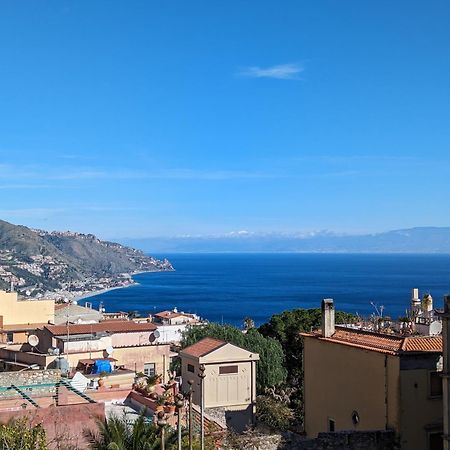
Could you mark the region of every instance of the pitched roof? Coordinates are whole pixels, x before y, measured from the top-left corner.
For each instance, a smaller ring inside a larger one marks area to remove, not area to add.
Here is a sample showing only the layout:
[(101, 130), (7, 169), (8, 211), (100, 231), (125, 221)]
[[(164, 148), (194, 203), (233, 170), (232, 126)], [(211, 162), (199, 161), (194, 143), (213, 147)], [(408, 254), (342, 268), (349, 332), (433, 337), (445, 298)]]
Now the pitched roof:
[(443, 352), (443, 347), (442, 336), (437, 336), (433, 337), (427, 336), (421, 337), (408, 337), (404, 338), (404, 342), (402, 346), (402, 351), (413, 352)]
[[(86, 334), (102, 332), (118, 333), (137, 332), (153, 331), (158, 328), (152, 323), (137, 323), (132, 321), (122, 320), (115, 320), (111, 321), (104, 321), (99, 323), (89, 324), (69, 324), (69, 333), (73, 335), (76, 334)], [(65, 335), (67, 332), (67, 325), (48, 325), (44, 327), (53, 335)]]
[(181, 353), (186, 354), (190, 356), (197, 357), (201, 357), (207, 355), (213, 351), (218, 349), (227, 344), (227, 343), (221, 340), (215, 339), (214, 338), (206, 337), (194, 344), (182, 350), (181, 349)]
[(336, 330), (332, 337), (326, 338), (322, 336), (320, 331), (308, 333), (302, 333), (303, 336), (310, 337), (314, 337), (321, 340), (360, 348), (367, 350), (396, 355), (401, 353), (410, 352), (442, 352), (442, 338), (439, 336), (408, 336), (408, 337), (378, 333), (355, 329), (342, 327), (336, 327)]

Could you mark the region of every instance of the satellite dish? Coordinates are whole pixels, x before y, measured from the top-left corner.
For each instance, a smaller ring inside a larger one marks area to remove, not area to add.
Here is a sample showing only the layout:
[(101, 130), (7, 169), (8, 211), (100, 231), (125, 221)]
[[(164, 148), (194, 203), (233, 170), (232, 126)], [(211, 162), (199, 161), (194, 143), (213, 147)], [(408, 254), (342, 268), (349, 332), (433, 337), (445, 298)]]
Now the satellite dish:
[(33, 334), (28, 336), (28, 340), (27, 340), (30, 346), (35, 347), (39, 344), (39, 339), (35, 334), (34, 336)]
[(156, 339), (153, 333), (152, 332), (149, 336), (149, 342), (152, 343), (156, 340)]
[(160, 332), (157, 330), (156, 329), (153, 333), (153, 334), (156, 339), (160, 337)]
[(109, 357), (110, 356), (113, 354), (113, 350), (114, 350), (112, 346), (108, 346), (105, 350)]

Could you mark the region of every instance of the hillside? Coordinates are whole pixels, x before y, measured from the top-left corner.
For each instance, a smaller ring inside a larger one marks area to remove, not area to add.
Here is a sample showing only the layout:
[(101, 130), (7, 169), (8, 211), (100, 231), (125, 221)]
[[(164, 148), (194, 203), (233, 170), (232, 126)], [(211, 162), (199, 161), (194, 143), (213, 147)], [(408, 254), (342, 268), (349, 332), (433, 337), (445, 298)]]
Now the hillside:
[(18, 290), (26, 295), (41, 295), (55, 293), (62, 296), (72, 296), (76, 293), (84, 294), (97, 290), (123, 286), (132, 283), (130, 274), (146, 271), (163, 271), (174, 270), (169, 261), (163, 261), (144, 255), (141, 251), (115, 243), (100, 240), (93, 235), (69, 232), (48, 232), (11, 224), (0, 220), (0, 288), (10, 287), (11, 280)]

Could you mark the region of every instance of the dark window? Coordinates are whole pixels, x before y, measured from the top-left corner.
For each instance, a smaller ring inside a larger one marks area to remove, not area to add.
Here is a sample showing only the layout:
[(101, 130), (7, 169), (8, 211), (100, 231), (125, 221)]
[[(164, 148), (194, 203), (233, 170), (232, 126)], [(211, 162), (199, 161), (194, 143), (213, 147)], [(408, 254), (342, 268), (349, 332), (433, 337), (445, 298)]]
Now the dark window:
[(441, 372), (430, 372), (429, 375), (429, 393), (430, 397), (442, 397), (442, 383)]
[(8, 344), (10, 342), (14, 342), (14, 333), (12, 332), (7, 332), (7, 340)]
[(331, 432), (335, 432), (335, 420), (330, 418), (328, 420), (328, 431)]
[(220, 375), (227, 374), (234, 374), (238, 373), (238, 366), (236, 365), (232, 366), (223, 366), (219, 367), (219, 373)]
[(429, 436), (429, 450), (442, 450), (443, 448), (443, 444), (442, 433), (440, 432), (438, 433), (431, 433), (427, 436)]
[(194, 373), (195, 369), (194, 371), (194, 366), (190, 364), (187, 364), (187, 370), (190, 372)]

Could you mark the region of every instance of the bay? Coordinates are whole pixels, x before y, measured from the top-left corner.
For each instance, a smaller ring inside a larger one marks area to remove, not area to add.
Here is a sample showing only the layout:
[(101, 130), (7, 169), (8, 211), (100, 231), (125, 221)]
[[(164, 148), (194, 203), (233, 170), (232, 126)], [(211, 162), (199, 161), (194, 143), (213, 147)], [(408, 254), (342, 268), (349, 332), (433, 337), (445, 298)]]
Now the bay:
[(175, 267), (176, 272), (146, 273), (137, 275), (133, 278), (140, 284), (127, 288), (110, 291), (90, 298), (95, 307), (101, 301), (108, 312), (137, 310), (143, 315), (177, 307), (179, 311), (193, 312), (208, 320), (241, 326), (244, 318), (251, 317), (258, 325), (268, 320), (272, 314), (295, 308), (319, 308), (322, 298), (334, 298), (337, 309), (367, 316), (375, 311), (372, 303), (384, 306), (385, 315), (396, 317), (403, 315), (409, 306), (411, 288), (418, 287), (422, 293), (431, 292), (435, 307), (442, 308), (444, 294), (450, 293), (450, 254), (304, 254), (292, 253), (248, 254), (191, 254), (153, 255), (159, 257), (167, 257)]

